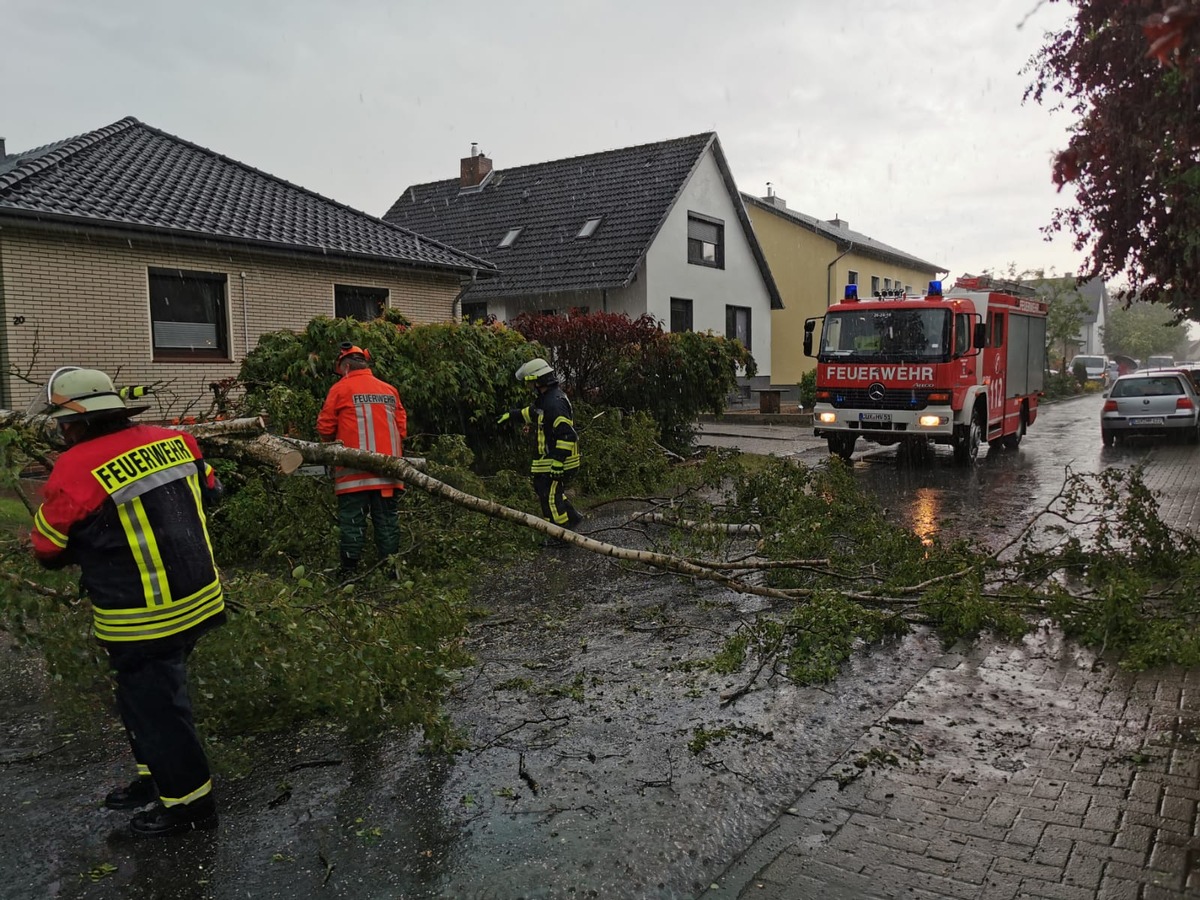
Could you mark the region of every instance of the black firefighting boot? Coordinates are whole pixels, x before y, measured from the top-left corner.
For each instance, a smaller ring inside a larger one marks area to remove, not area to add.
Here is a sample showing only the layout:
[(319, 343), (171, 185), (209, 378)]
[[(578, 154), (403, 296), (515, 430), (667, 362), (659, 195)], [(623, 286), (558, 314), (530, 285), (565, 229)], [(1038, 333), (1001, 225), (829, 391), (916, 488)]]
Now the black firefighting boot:
[(338, 575), (339, 579), (345, 579), (353, 576), (359, 565), (359, 559), (355, 557), (351, 557), (344, 553), (340, 554), (340, 563), (338, 571)]
[(140, 808), (158, 799), (159, 794), (152, 778), (148, 777), (140, 777), (127, 786), (115, 788), (106, 795), (104, 802), (106, 808), (114, 810), (123, 810)]
[(158, 804), (151, 809), (137, 814), (131, 820), (129, 825), (131, 833), (136, 837), (158, 837), (182, 834), (194, 830), (206, 831), (216, 829), (219, 823), (215, 802), (211, 794), (187, 804), (179, 804), (168, 807)]

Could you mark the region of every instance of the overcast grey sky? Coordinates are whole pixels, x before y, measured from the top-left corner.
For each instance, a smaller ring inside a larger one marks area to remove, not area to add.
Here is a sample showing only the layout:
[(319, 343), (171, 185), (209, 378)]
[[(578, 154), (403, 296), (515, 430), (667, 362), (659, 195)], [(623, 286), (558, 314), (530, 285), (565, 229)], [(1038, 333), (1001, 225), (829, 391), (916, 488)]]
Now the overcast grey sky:
[(839, 214), (852, 228), (961, 274), (1009, 266), (1075, 271), (1081, 258), (1064, 238), (1047, 244), (1040, 233), (1056, 204), (1069, 202), (1050, 185), (1050, 162), (1071, 120), (1020, 100), (1030, 76), (1019, 73), (1046, 31), (1064, 23), (1072, 7), (1029, 0), (724, 0), (529, 0), (429, 2), (402, 0), (208, 0), (0, 0), (0, 131), (10, 151), (24, 150), (109, 124), (127, 115), (375, 215), (381, 215), (407, 185), (456, 176), (473, 140), (502, 168), (716, 130), (741, 189), (761, 196), (768, 180), (793, 209), (825, 219)]

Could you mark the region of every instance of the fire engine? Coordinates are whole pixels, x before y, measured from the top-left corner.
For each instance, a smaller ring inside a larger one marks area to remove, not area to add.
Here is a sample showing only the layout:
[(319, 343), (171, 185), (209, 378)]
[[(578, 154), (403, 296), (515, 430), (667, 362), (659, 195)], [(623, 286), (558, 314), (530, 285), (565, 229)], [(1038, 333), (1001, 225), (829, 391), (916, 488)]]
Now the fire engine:
[(939, 281), (931, 281), (925, 296), (910, 296), (904, 291), (881, 291), (870, 299), (859, 299), (856, 285), (847, 285), (843, 301), (831, 305), (824, 316), (805, 320), (804, 353), (813, 357), (814, 330), (819, 320), (822, 324), (818, 349), (814, 433), (827, 439), (830, 452), (848, 460), (859, 437), (882, 445), (952, 445), (957, 463), (974, 464), (983, 440), (993, 448), (1016, 448), (1037, 414), (1038, 398), (1044, 387), (1047, 306), (1027, 286), (980, 276), (959, 278), (947, 294)]

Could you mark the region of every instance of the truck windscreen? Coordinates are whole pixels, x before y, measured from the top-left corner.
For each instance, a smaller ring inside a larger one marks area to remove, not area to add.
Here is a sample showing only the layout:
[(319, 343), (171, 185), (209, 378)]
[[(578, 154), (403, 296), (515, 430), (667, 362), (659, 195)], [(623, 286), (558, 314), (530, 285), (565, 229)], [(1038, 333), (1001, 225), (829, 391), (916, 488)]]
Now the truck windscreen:
[(825, 314), (822, 330), (819, 359), (823, 361), (838, 360), (906, 361), (911, 360), (939, 361), (949, 359), (951, 348), (951, 317), (948, 310), (940, 308), (924, 309), (873, 309), (864, 305), (862, 309)]

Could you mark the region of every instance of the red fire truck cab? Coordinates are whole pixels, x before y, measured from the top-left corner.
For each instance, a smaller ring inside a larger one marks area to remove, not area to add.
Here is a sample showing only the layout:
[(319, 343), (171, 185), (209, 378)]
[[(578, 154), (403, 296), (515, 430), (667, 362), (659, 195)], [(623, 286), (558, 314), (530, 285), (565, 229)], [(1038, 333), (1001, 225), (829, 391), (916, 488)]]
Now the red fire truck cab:
[(826, 437), (831, 453), (849, 459), (859, 437), (880, 444), (951, 444), (958, 463), (973, 464), (983, 440), (993, 447), (1017, 448), (1026, 430), (1036, 419), (1038, 398), (1044, 386), (1047, 307), (1026, 287), (981, 276), (960, 278), (946, 294), (940, 281), (932, 281), (925, 296), (910, 296), (900, 291), (884, 291), (869, 299), (858, 299), (856, 285), (848, 285), (844, 301), (830, 306), (825, 315), (805, 321), (804, 353), (811, 358), (817, 321), (822, 323), (818, 348), (814, 434)]

